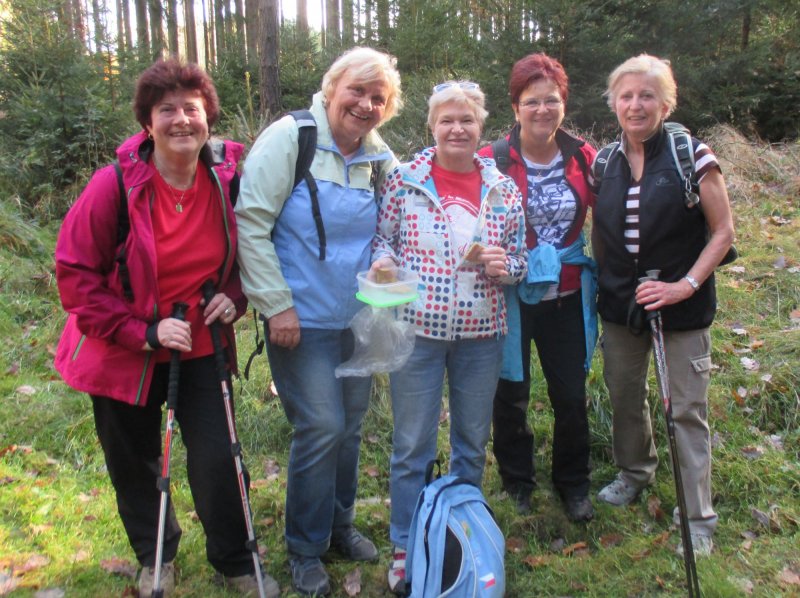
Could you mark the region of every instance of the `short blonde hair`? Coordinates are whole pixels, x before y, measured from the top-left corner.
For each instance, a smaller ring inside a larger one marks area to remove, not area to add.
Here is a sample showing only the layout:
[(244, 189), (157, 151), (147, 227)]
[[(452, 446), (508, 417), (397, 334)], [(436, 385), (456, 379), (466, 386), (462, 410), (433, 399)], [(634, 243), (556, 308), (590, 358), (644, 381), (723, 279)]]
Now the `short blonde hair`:
[(485, 107), (485, 96), (478, 85), (470, 81), (447, 81), (434, 87), (434, 91), (428, 101), (429, 108), (427, 121), (429, 128), (433, 129), (438, 111), (444, 104), (453, 103), (467, 106), (474, 114), (482, 130), (488, 113)]
[(396, 67), (396, 57), (367, 47), (355, 47), (348, 50), (338, 57), (323, 76), (321, 90), (326, 101), (332, 93), (342, 76), (347, 72), (356, 79), (368, 83), (378, 81), (385, 82), (388, 87), (386, 106), (383, 117), (379, 125), (388, 121), (398, 113), (402, 106), (402, 96), (400, 75)]
[(616, 89), (622, 77), (629, 74), (637, 74), (650, 76), (654, 80), (659, 98), (666, 103), (668, 110), (667, 115), (673, 112), (677, 105), (677, 86), (669, 60), (660, 58), (643, 53), (635, 57), (630, 58), (618, 66), (610, 75), (607, 82), (607, 89), (604, 94), (607, 98), (608, 106), (614, 111), (616, 96)]

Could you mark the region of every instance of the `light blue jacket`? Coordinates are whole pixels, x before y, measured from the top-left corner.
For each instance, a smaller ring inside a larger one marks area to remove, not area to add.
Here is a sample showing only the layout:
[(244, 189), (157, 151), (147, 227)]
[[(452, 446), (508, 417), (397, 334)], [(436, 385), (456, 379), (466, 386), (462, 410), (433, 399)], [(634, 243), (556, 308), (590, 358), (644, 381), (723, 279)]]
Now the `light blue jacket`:
[(270, 125), (257, 139), (245, 162), (236, 214), (240, 239), (238, 255), (243, 289), (250, 302), (267, 318), (294, 306), (302, 328), (345, 329), (361, 305), (355, 297), (357, 287), (356, 274), (369, 268), (371, 243), (376, 230), (377, 210), (374, 191), (370, 183), (373, 161), (379, 169), (378, 185), (397, 163), (396, 157), (374, 129), (363, 139), (360, 150), (348, 160), (339, 151), (332, 137), (321, 96), (318, 92), (314, 97), (311, 109), (317, 124), (317, 149), (310, 170), (319, 187), (318, 198), (327, 244), (325, 261), (319, 261), (319, 238), (312, 214), (309, 191), (305, 180), (293, 189), (295, 167), (298, 151), (298, 127), (293, 117), (287, 116)]

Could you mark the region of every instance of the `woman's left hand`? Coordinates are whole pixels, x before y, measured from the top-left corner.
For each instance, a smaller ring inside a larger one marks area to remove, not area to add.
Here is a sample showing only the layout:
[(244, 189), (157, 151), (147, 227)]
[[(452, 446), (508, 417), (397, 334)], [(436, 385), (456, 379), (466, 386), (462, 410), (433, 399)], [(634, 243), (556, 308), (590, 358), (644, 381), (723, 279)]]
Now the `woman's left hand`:
[(494, 278), (502, 276), (508, 276), (508, 272), (506, 262), (506, 252), (503, 247), (495, 246), (483, 246), (477, 260), (481, 263), (483, 263), (487, 276)]
[(682, 279), (676, 282), (670, 283), (658, 281), (648, 281), (640, 284), (636, 290), (636, 300), (638, 304), (643, 305), (645, 310), (651, 311), (686, 300), (694, 294), (694, 290), (687, 280)]
[(213, 322), (218, 319), (224, 324), (230, 324), (236, 319), (236, 308), (233, 301), (223, 293), (217, 293), (205, 307), (203, 314), (205, 318), (205, 324), (209, 325)]

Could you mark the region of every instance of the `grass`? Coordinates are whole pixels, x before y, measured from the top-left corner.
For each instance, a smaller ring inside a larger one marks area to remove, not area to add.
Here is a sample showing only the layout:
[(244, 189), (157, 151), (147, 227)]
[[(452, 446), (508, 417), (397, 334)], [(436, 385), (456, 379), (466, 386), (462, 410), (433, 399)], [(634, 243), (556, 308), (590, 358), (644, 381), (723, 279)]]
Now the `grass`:
[[(705, 137), (720, 156), (734, 206), (740, 260), (718, 272), (719, 313), (712, 331), (714, 370), (710, 392), (710, 421), (714, 440), (713, 493), (719, 521), (713, 556), (697, 561), (704, 596), (797, 596), (800, 592), (800, 442), (800, 379), (800, 205), (800, 146), (769, 146), (750, 143), (728, 128), (717, 128)], [(0, 331), (5, 341), (0, 350), (0, 595), (35, 596), (37, 591), (61, 589), (69, 597), (132, 596), (135, 563), (117, 516), (115, 502), (94, 431), (88, 398), (62, 384), (52, 366), (52, 354), (63, 320), (52, 275), (53, 226), (38, 227), (24, 222), (10, 201), (0, 208)], [(595, 520), (583, 526), (567, 521), (549, 483), (552, 420), (540, 371), (534, 366), (530, 420), (537, 437), (536, 463), (540, 482), (531, 516), (518, 517), (511, 501), (502, 493), (490, 450), (484, 488), (507, 539), (507, 596), (685, 596), (683, 562), (673, 553), (680, 536), (669, 518), (675, 501), (658, 398), (651, 396), (657, 430), (660, 462), (656, 483), (628, 508), (598, 505)], [(270, 376), (264, 356), (257, 358), (249, 380), (234, 383), (239, 431), (253, 483), (252, 500), (256, 528), (268, 571), (280, 581), (284, 596), (292, 596), (282, 537), (287, 457), (291, 430), (278, 400), (269, 391)], [(388, 461), (391, 448), (391, 413), (385, 376), (378, 376), (364, 428), (357, 523), (379, 544), (381, 562), (360, 566), (361, 596), (383, 598), (389, 552)], [(177, 562), (179, 573), (178, 596), (219, 597), (228, 595), (211, 583), (213, 572), (204, 557), (204, 535), (194, 513), (186, 481), (182, 446), (176, 441), (173, 465), (175, 505), (184, 534)], [(614, 477), (615, 469), (610, 454), (610, 411), (598, 353), (588, 384), (592, 437), (593, 493)], [(337, 598), (347, 596), (342, 582), (357, 566), (336, 560), (329, 565)], [(254, 326), (249, 316), (238, 324), (241, 367), (253, 345)], [(441, 425), (440, 456), (447, 458), (447, 422)]]

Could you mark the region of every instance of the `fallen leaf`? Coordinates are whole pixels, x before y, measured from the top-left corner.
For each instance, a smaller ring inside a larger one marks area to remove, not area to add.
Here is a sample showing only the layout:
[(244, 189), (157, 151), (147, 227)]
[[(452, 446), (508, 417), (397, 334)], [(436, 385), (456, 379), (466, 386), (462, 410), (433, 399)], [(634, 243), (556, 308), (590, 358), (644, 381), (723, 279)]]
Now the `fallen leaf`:
[(775, 532), (780, 531), (780, 525), (774, 515), (774, 510), (768, 514), (756, 508), (751, 508), (751, 514), (757, 522), (770, 531)]
[(361, 592), (361, 571), (359, 567), (356, 567), (355, 569), (346, 574), (343, 584), (344, 591), (349, 596), (358, 596)]
[(269, 387), (269, 391), (272, 397), (278, 398), (279, 397), (277, 389), (274, 381), (271, 381)]
[(763, 374), (760, 379), (764, 382), (767, 383), (771, 382), (772, 378), (772, 375), (770, 374)]
[(584, 584), (577, 582), (574, 581), (570, 583), (570, 587), (571, 589), (582, 593), (587, 591), (588, 587)]
[(17, 478), (15, 478), (10, 476), (7, 476), (0, 478), (0, 486), (8, 485), (17, 481)]
[(762, 446), (746, 446), (741, 449), (742, 454), (749, 459), (756, 459), (760, 457), (764, 454), (765, 450)]
[(800, 575), (796, 572), (787, 566), (783, 568), (783, 569), (779, 575), (779, 582), (783, 585), (800, 585)]
[(522, 560), (530, 567), (535, 568), (545, 566), (549, 564), (552, 559), (551, 555), (539, 555), (537, 556), (529, 555)]
[(32, 395), (36, 393), (36, 389), (32, 386), (28, 385), (24, 385), (17, 387), (15, 391), (16, 393), (28, 396)]
[(111, 557), (113, 558), (101, 560), (100, 565), (102, 569), (109, 573), (122, 576), (122, 577), (135, 578), (137, 571), (137, 566), (128, 560), (117, 557)]
[(739, 389), (737, 389), (732, 391), (732, 397), (737, 404), (741, 407), (745, 406), (745, 397), (741, 394), (739, 393)]
[(751, 349), (755, 350), (759, 349), (764, 346), (764, 341), (758, 340), (754, 340), (749, 345)]
[(758, 533), (755, 532), (750, 530), (746, 530), (742, 532), (741, 531), (741, 536), (746, 539), (750, 540), (754, 540), (758, 538), (759, 537)]
[(83, 503), (87, 503), (93, 500), (94, 497), (88, 494), (83, 493), (79, 493), (78, 496), (78, 500)]
[(94, 515), (86, 515), (83, 519), (83, 521), (88, 522), (92, 522), (96, 520), (96, 516)]
[(566, 541), (562, 538), (556, 538), (551, 542), (549, 547), (552, 552), (559, 552), (565, 547)]
[(789, 316), (791, 320), (796, 321), (800, 321), (800, 309), (795, 309), (790, 312)]
[(267, 459), (265, 463), (264, 470), (266, 476), (268, 477), (272, 475), (278, 475), (281, 470), (280, 464), (274, 459)]
[(751, 595), (754, 590), (754, 583), (748, 579), (740, 578), (738, 579), (734, 579), (735, 585), (739, 587), (746, 595)]
[(380, 475), (380, 469), (376, 466), (370, 466), (366, 468), (366, 472), (368, 476), (374, 479), (374, 478), (378, 478)]
[(647, 500), (647, 508), (648, 512), (653, 519), (661, 521), (665, 516), (665, 514), (661, 507), (661, 502), (659, 498), (655, 495), (651, 494)]
[(24, 574), (30, 571), (42, 568), (50, 563), (50, 559), (44, 555), (38, 554), (34, 554), (27, 559), (23, 564), (15, 569), (15, 572), (19, 574)]
[(0, 596), (4, 596), (10, 593), (18, 587), (19, 581), (15, 578), (0, 571)]
[(665, 544), (669, 541), (670, 535), (670, 531), (666, 530), (654, 538), (653, 543), (654, 546), (661, 546)]
[(734, 327), (730, 330), (735, 334), (741, 336), (745, 336), (748, 334), (746, 330), (746, 329), (739, 327)]
[(759, 363), (755, 360), (745, 357), (741, 357), (740, 361), (745, 369), (751, 371), (757, 371), (760, 367)]
[(19, 363), (13, 363), (6, 371), (6, 375), (15, 375), (18, 373), (19, 369)]
[(188, 513), (189, 519), (193, 522), (199, 522), (199, 516), (196, 511), (193, 510)]
[(746, 272), (745, 267), (741, 266), (732, 266), (727, 269), (727, 271), (734, 273), (738, 273), (740, 274)]
[(270, 527), (274, 525), (275, 523), (275, 518), (271, 516), (266, 517), (260, 520), (260, 524), (266, 527)]
[(49, 588), (37, 591), (34, 595), (34, 598), (63, 598), (66, 594), (65, 590), (58, 588)]
[(599, 542), (603, 548), (610, 548), (618, 545), (623, 542), (623, 535), (616, 533), (612, 533), (610, 534), (604, 535), (599, 538)]
[(562, 549), (562, 555), (567, 556), (587, 551), (587, 546), (586, 542), (581, 541), (573, 544)]
[(268, 483), (267, 479), (260, 478), (262, 479), (251, 479), (250, 486), (251, 490), (263, 488), (267, 487)]
[(90, 557), (90, 553), (85, 549), (81, 549), (76, 552), (70, 559), (73, 563), (83, 562), (87, 561)]
[(32, 525), (31, 530), (34, 535), (39, 535), (53, 528), (53, 524), (39, 524), (37, 525)]
[(372, 444), (377, 444), (379, 441), (379, 437), (377, 434), (371, 433), (366, 436), (366, 439), (367, 443)]
[(777, 226), (780, 226), (785, 225), (791, 223), (790, 219), (783, 218), (782, 216), (774, 215), (772, 216), (771, 216), (769, 221), (773, 224)]
[(783, 451), (784, 449), (782, 438), (780, 435), (773, 434), (766, 437), (767, 442), (776, 450)]
[(651, 551), (650, 549), (645, 549), (637, 553), (631, 555), (631, 559), (636, 560), (641, 560), (645, 558), (650, 555)]
[(786, 268), (786, 260), (784, 256), (780, 255), (773, 263), (772, 267), (775, 269), (782, 269)]
[(540, 412), (546, 409), (546, 404), (540, 401), (538, 401), (534, 403), (534, 409), (536, 412)]
[(514, 553), (518, 553), (522, 551), (525, 547), (525, 542), (521, 538), (517, 537), (510, 537), (506, 539), (506, 548), (509, 552)]
[(746, 540), (742, 542), (740, 546), (742, 550), (746, 551), (750, 551), (753, 541), (751, 540)]
[(439, 420), (439, 424), (443, 424), (447, 422), (449, 417), (449, 413), (447, 409), (443, 408), (440, 413)]
[(658, 585), (663, 589), (666, 589), (666, 584), (662, 578), (660, 576), (656, 575), (655, 580)]

